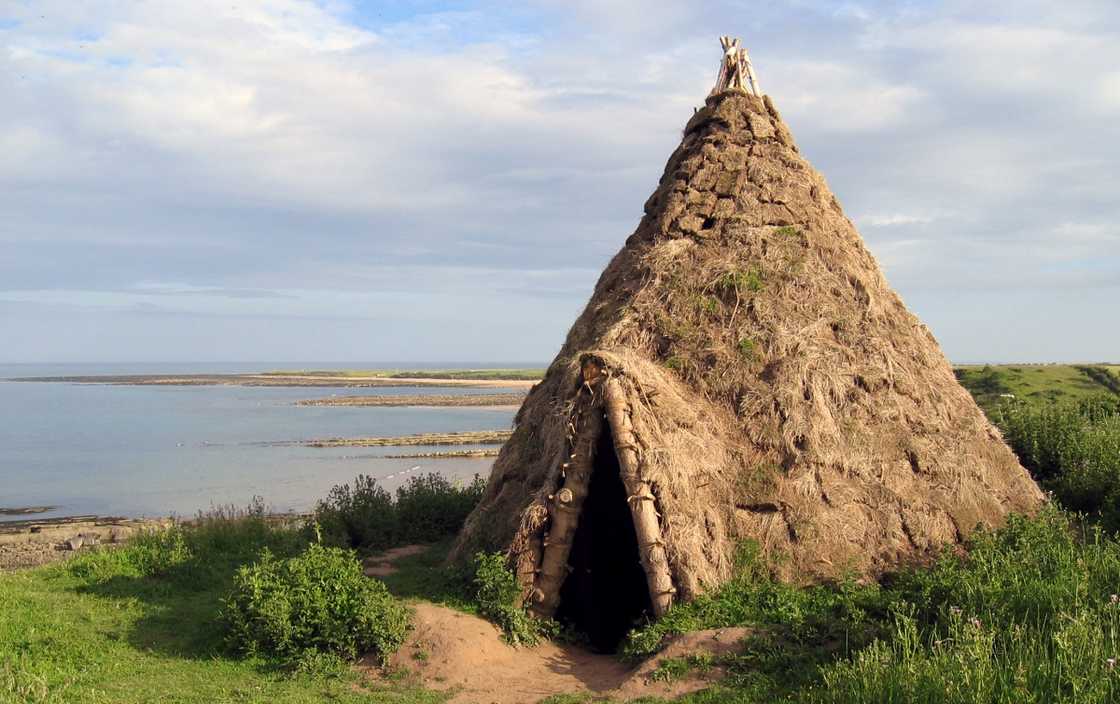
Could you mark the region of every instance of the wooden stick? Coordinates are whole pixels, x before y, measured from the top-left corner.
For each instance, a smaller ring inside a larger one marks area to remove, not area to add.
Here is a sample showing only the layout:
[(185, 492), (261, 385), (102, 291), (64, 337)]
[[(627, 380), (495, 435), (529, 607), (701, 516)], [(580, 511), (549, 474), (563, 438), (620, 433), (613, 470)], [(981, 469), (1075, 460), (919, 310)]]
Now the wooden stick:
[(565, 463), (563, 488), (551, 497), (549, 511), (551, 519), (549, 530), (543, 543), (540, 573), (536, 581), (536, 587), (531, 596), (533, 613), (542, 618), (552, 618), (559, 604), (560, 591), (570, 571), (568, 561), (581, 510), (587, 495), (591, 474), (594, 468), (594, 453), (602, 428), (600, 405), (592, 392), (578, 413), (576, 424), (578, 428), (570, 458)]
[(748, 54), (746, 48), (740, 49), (740, 57), (745, 67), (747, 75), (749, 79), (751, 90), (754, 95), (758, 97), (762, 97), (762, 91)]
[(640, 557), (645, 573), (655, 617), (663, 615), (671, 605), (675, 594), (661, 532), (659, 518), (655, 505), (655, 498), (648, 483), (641, 478), (629, 406), (617, 380), (611, 378), (604, 384), (603, 400), (619, 464), (620, 474), (628, 495), (628, 501), (639, 547)]

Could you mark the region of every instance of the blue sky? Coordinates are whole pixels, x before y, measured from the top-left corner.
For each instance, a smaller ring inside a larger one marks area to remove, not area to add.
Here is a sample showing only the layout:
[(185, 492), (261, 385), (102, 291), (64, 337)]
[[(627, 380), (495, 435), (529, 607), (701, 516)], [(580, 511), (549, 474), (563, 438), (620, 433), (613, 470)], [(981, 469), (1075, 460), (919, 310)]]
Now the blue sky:
[(0, 354), (0, 362), (195, 360), (550, 360), (604, 265), (634, 228), (688, 117), (710, 88), (718, 66), (720, 33), (740, 34), (750, 49), (763, 86), (783, 112), (807, 157), (823, 172), (899, 292), (956, 361), (1120, 360), (1120, 168), (1120, 7), (1113, 0), (952, 2), (523, 2), (363, 2), (292, 0), (135, 0), (0, 0)]

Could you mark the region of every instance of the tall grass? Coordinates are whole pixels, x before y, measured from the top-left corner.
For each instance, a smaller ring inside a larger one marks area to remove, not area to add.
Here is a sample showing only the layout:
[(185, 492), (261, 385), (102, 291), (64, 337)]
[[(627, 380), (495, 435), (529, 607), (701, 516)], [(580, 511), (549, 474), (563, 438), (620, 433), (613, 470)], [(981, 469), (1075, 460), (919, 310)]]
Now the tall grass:
[(1120, 596), (1120, 545), (1097, 527), (1081, 528), (1057, 509), (1046, 509), (1037, 519), (1014, 518), (999, 532), (978, 534), (970, 543), (967, 557), (948, 551), (931, 569), (910, 571), (885, 591), (894, 619), (890, 635), (847, 659), (821, 669), (823, 688), (814, 691), (812, 702), (1111, 702), (1120, 696)]
[(1086, 527), (1052, 506), (1033, 519), (1014, 517), (1003, 530), (976, 533), (963, 551), (948, 548), (930, 567), (907, 570), (882, 585), (845, 583), (802, 589), (772, 582), (753, 560), (743, 564), (734, 581), (693, 603), (677, 605), (659, 622), (631, 634), (626, 651), (639, 656), (656, 648), (666, 634), (701, 628), (747, 626), (749, 631), (742, 653), (717, 661), (729, 674), (720, 686), (685, 701), (756, 702), (789, 701), (835, 704), (894, 702), (1113, 702), (1120, 694), (1120, 545), (1097, 526)]
[(993, 418), (1027, 469), (1068, 509), (1093, 514), (1112, 530), (1120, 529), (1120, 398), (1106, 396), (1073, 403), (1005, 403), (995, 408)]
[(189, 590), (201, 591), (228, 584), (236, 567), (254, 561), (263, 549), (267, 549), (277, 556), (286, 557), (297, 554), (307, 545), (307, 537), (299, 524), (274, 520), (267, 515), (262, 501), (256, 498), (247, 508), (221, 507), (199, 515), (190, 522), (177, 524), (166, 530), (143, 532), (132, 538), (124, 548), (83, 552), (67, 563), (67, 569), (75, 577), (93, 583), (115, 580), (155, 577)]

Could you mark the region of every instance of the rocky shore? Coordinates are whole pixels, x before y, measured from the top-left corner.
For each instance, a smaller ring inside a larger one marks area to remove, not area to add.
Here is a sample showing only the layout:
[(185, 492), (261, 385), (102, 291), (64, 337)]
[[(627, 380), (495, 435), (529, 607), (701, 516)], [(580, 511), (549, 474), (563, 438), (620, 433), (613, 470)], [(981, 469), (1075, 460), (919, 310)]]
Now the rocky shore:
[(525, 400), (525, 395), (517, 393), (496, 393), (492, 394), (432, 395), (364, 396), (336, 396), (325, 398), (298, 401), (295, 405), (306, 406), (384, 407), (404, 407), (415, 406), (438, 407), (517, 407)]
[(0, 524), (0, 571), (37, 566), (66, 559), (82, 549), (100, 545), (120, 544), (141, 530), (163, 530), (172, 524), (171, 519), (133, 519), (116, 517), (74, 516), (63, 518), (4, 522)]
[(494, 430), (491, 431), (455, 432), (449, 433), (428, 433), (404, 436), (386, 437), (330, 438), (303, 441), (296, 443), (304, 446), (320, 448), (339, 447), (374, 447), (397, 446), (454, 445), (470, 445), (474, 444), (497, 445), (505, 443), (513, 433), (508, 430)]

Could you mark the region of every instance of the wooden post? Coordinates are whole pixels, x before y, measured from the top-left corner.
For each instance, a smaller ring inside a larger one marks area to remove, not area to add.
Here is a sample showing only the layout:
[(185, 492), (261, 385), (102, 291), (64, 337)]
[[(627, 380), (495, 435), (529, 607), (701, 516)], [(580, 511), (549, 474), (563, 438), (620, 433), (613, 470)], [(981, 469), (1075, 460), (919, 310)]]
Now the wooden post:
[(660, 527), (659, 517), (654, 504), (655, 498), (648, 483), (640, 477), (636, 442), (630, 417), (630, 408), (616, 379), (609, 379), (604, 383), (603, 401), (619, 464), (620, 474), (628, 495), (628, 502), (637, 538), (642, 565), (645, 572), (651, 601), (655, 616), (662, 616), (671, 605), (676, 591), (673, 587)]
[(601, 407), (591, 385), (587, 384), (582, 392), (589, 394), (576, 418), (577, 429), (570, 456), (563, 466), (564, 485), (550, 498), (550, 526), (543, 542), (540, 573), (531, 596), (531, 609), (538, 617), (551, 618), (559, 605), (560, 591), (570, 571), (568, 560), (582, 508), (587, 495), (591, 474), (594, 468), (594, 452), (602, 430)]

